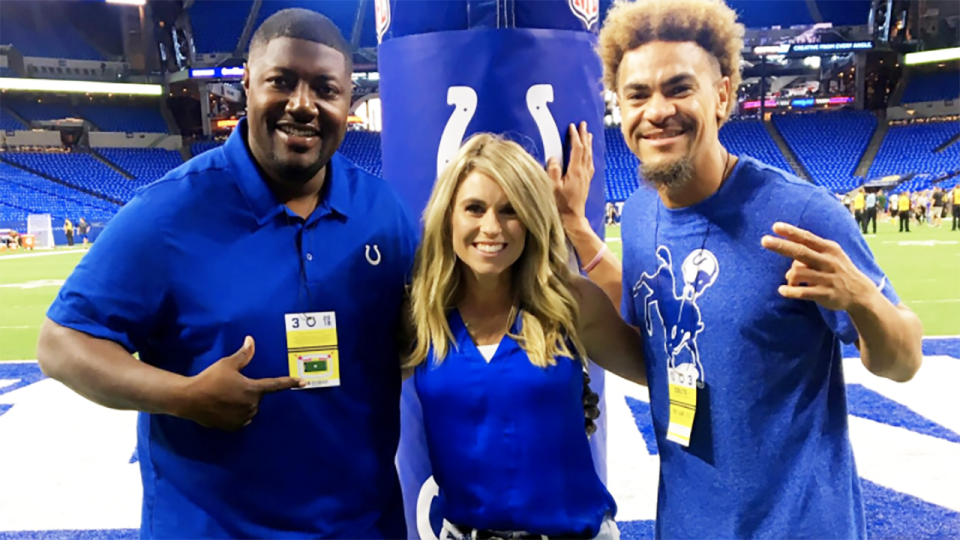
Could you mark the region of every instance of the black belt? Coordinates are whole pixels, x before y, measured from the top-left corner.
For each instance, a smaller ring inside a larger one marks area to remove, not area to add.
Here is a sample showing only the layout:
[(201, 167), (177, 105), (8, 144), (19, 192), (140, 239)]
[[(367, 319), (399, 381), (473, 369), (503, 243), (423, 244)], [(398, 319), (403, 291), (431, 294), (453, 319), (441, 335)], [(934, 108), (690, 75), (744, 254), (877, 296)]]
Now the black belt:
[[(476, 529), (476, 536), (477, 540), (493, 540), (497, 539), (512, 540), (541, 540), (545, 538), (552, 540), (590, 540), (596, 536), (588, 533), (567, 533), (559, 535), (544, 535), (531, 533), (515, 534), (505, 531), (499, 531), (480, 529)], [(468, 526), (455, 524), (456, 529), (463, 535), (468, 537), (472, 535), (475, 528)]]

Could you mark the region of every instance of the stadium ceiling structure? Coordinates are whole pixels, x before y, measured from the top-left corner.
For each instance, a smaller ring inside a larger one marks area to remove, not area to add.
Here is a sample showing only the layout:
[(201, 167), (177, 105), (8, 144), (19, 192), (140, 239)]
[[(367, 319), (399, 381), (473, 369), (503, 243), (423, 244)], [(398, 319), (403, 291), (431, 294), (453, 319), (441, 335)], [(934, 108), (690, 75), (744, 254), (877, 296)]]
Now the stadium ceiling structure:
[[(741, 22), (749, 29), (778, 28), (785, 28), (793, 26), (806, 26), (821, 23), (828, 23), (834, 26), (855, 26), (867, 24), (872, 6), (872, 0), (766, 0), (760, 3), (755, 0), (728, 0), (728, 4), (737, 12)], [(344, 23), (339, 24), (341, 32), (349, 39), (354, 51), (354, 61), (359, 67), (368, 66), (375, 68), (377, 64), (377, 53), (376, 32), (374, 28), (374, 6), (371, 0), (354, 0), (354, 17), (349, 27)], [(605, 13), (614, 4), (613, 0), (600, 0), (600, 13)], [(314, 9), (326, 15), (332, 15), (325, 3), (317, 2)], [(336, 2), (337, 8), (341, 13), (350, 2)]]

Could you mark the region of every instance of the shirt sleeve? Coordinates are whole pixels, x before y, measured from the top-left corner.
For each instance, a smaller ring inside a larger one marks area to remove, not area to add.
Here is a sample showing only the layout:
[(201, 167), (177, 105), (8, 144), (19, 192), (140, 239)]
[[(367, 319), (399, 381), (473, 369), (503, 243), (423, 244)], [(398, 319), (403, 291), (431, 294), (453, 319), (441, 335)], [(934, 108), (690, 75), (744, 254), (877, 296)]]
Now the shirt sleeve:
[(404, 272), (404, 283), (409, 286), (412, 282), (415, 259), (420, 240), (420, 230), (411, 213), (403, 202), (399, 202), (401, 209), (399, 231), (401, 255)]
[[(799, 227), (809, 231), (822, 238), (832, 240), (839, 245), (857, 268), (867, 276), (886, 298), (896, 305), (900, 303), (900, 299), (888, 278), (876, 261), (871, 250), (854, 220), (841, 204), (827, 194), (817, 191), (809, 201), (800, 219)], [(824, 321), (843, 342), (849, 344), (858, 340), (858, 333), (848, 313), (831, 310), (818, 306)]]
[(163, 230), (157, 206), (138, 195), (119, 211), (106, 227), (65, 282), (47, 313), (48, 318), (61, 325), (98, 338), (116, 342), (132, 353), (139, 350), (153, 334), (167, 296), (167, 274), (162, 240), (158, 239), (157, 229)]

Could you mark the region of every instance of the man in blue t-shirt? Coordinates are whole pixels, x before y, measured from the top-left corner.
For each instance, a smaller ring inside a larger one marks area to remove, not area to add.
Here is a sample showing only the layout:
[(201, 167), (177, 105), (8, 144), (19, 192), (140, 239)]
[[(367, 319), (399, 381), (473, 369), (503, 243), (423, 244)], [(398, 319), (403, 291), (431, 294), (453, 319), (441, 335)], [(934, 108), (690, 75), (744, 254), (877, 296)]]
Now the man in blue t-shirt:
[(137, 449), (143, 485), (141, 538), (400, 538), (406, 535), (400, 486), (394, 461), (399, 439), (399, 401), (401, 386), (397, 340), (403, 296), (416, 245), (414, 223), (388, 184), (359, 169), (336, 151), (344, 138), (351, 95), (351, 52), (333, 22), (309, 10), (284, 10), (268, 18), (253, 35), (244, 79), (249, 111), (224, 146), (200, 155), (139, 192), (113, 219), (62, 288), (42, 329), (37, 355), (44, 372), (102, 406), (139, 411)]
[(617, 93), (625, 141), (641, 162), (642, 187), (627, 200), (622, 217), (623, 271), (582, 216), (588, 186), (577, 182), (558, 185), (558, 200), (568, 233), (582, 260), (603, 259), (590, 273), (642, 335), (661, 467), (656, 528), (657, 538), (866, 538), (859, 480), (849, 439), (840, 342), (855, 343), (869, 372), (897, 381), (909, 381), (920, 367), (922, 327), (918, 318), (901, 303), (848, 212), (828, 191), (745, 156), (735, 157), (719, 143), (718, 129), (731, 113), (739, 80), (743, 30), (734, 12), (719, 0), (640, 0), (614, 6), (608, 14), (599, 41), (607, 88)]

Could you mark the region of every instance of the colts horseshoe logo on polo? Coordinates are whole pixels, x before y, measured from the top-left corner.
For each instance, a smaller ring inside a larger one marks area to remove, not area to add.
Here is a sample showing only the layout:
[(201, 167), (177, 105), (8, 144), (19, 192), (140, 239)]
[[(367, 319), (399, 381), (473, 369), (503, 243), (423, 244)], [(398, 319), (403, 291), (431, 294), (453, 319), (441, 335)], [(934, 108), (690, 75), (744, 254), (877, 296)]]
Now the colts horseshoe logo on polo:
[(365, 256), (368, 263), (374, 266), (379, 265), (381, 261), (381, 255), (378, 247), (375, 243), (373, 246), (373, 251), (376, 256), (375, 258), (371, 257), (371, 247), (369, 244), (365, 246)]

